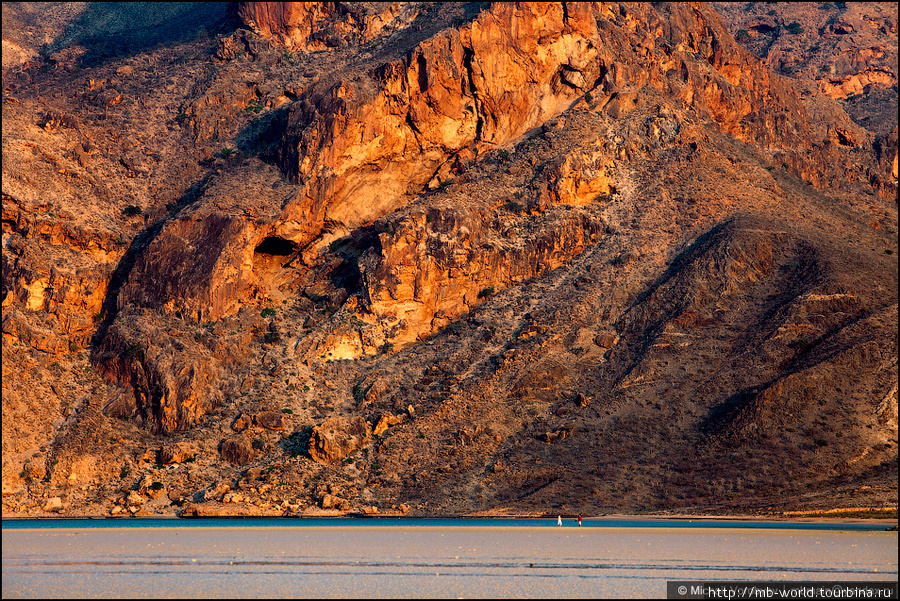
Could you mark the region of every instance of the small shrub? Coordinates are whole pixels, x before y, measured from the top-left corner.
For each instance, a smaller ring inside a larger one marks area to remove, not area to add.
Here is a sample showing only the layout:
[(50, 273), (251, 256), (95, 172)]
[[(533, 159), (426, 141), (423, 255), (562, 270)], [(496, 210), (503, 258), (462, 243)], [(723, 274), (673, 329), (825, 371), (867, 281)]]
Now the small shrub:
[(790, 23), (787, 27), (788, 32), (795, 35), (802, 33), (804, 29), (798, 22), (794, 21), (795, 22)]
[(457, 321), (448, 325), (446, 329), (450, 333), (458, 333), (462, 331), (465, 327), (465, 323), (461, 321)]
[(134, 205), (128, 205), (124, 210), (123, 208), (123, 213), (127, 216), (132, 216), (141, 215), (142, 211), (141, 207)]
[(280, 335), (276, 332), (268, 332), (264, 334), (264, 339), (266, 343), (272, 343), (280, 341)]
[(265, 318), (269, 317), (274, 316), (276, 312), (275, 309), (271, 308), (264, 308), (261, 312), (261, 317)]
[(292, 409), (287, 408), (283, 408), (281, 411), (286, 414), (293, 414), (293, 413)]
[(481, 290), (478, 294), (478, 298), (485, 298), (489, 297), (495, 293), (495, 286), (490, 286)]
[(121, 466), (119, 478), (124, 478), (128, 476), (130, 474), (131, 470), (130, 466), (126, 464)]
[(151, 484), (150, 489), (155, 491), (156, 490), (160, 490), (164, 488), (164, 485), (160, 482), (156, 481)]
[(804, 349), (809, 346), (810, 343), (804, 338), (798, 338), (791, 341), (788, 346), (795, 349), (800, 349), (800, 350)]

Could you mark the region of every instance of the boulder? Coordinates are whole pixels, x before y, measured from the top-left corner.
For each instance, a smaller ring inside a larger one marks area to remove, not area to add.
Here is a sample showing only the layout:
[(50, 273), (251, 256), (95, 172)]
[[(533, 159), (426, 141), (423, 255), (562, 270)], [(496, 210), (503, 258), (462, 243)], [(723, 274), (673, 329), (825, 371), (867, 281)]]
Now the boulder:
[(47, 512), (58, 512), (63, 509), (62, 501), (60, 497), (50, 497), (44, 505), (42, 509)]
[(204, 501), (221, 501), (227, 493), (231, 492), (231, 487), (228, 483), (222, 482), (212, 484), (204, 493)]
[(610, 332), (606, 331), (598, 334), (594, 339), (594, 344), (601, 348), (607, 349), (613, 347), (618, 342), (619, 338), (615, 332)]
[(280, 430), (284, 427), (283, 415), (281, 412), (269, 411), (263, 411), (256, 414), (253, 419), (254, 423), (257, 425), (270, 430)]
[(177, 463), (181, 463), (195, 456), (197, 452), (196, 447), (190, 443), (182, 441), (172, 444), (163, 446), (159, 452), (159, 462), (164, 465), (169, 465)]
[(236, 492), (229, 492), (224, 495), (222, 499), (222, 503), (243, 503), (246, 499), (243, 494)]
[(25, 475), (24, 478), (26, 482), (40, 482), (46, 475), (45, 465), (41, 462), (33, 461), (26, 464), (23, 469)]
[(255, 458), (256, 454), (251, 442), (247, 436), (243, 435), (240, 435), (225, 439), (220, 444), (219, 451), (221, 456), (226, 460), (237, 465), (242, 465), (250, 462)]
[(574, 424), (566, 424), (555, 429), (544, 433), (538, 437), (538, 438), (544, 442), (549, 443), (557, 442), (566, 438), (574, 432), (575, 428)]
[(146, 498), (137, 492), (133, 491), (128, 495), (127, 500), (127, 505), (130, 507), (135, 506), (139, 506), (145, 503), (147, 500)]
[(253, 420), (252, 416), (242, 412), (235, 419), (231, 425), (231, 429), (236, 432), (242, 432), (252, 425)]
[(309, 447), (310, 456), (318, 463), (333, 463), (341, 460), (366, 444), (371, 436), (371, 428), (367, 421), (361, 416), (343, 417), (330, 418), (318, 426), (314, 427), (310, 436)]
[(373, 430), (373, 435), (379, 437), (390, 427), (398, 424), (402, 422), (404, 418), (401, 416), (397, 416), (385, 411), (379, 418)]
[(345, 506), (347, 502), (346, 500), (332, 494), (325, 494), (322, 498), (321, 505), (322, 509), (329, 509), (334, 508), (341, 509)]

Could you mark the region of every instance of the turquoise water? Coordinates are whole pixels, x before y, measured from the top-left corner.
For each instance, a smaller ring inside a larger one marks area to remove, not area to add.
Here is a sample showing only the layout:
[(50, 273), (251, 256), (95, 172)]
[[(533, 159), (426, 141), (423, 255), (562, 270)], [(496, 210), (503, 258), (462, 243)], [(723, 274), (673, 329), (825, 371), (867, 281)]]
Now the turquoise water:
[[(396, 517), (355, 517), (313, 518), (251, 517), (182, 519), (178, 518), (70, 518), (2, 519), (2, 529), (57, 528), (119, 528), (140, 527), (163, 528), (218, 527), (318, 527), (323, 526), (342, 527), (404, 526), (411, 527), (557, 527), (557, 519), (515, 518), (418, 518)], [(707, 528), (732, 529), (822, 530), (883, 531), (888, 527), (883, 523), (865, 522), (775, 522), (707, 519), (653, 519), (587, 518), (582, 521), (582, 527), (621, 528), (637, 527), (644, 528)], [(564, 518), (562, 527), (577, 527), (576, 518)]]
[(556, 528), (556, 520), (367, 518), (249, 518), (245, 519), (3, 520), (2, 598), (149, 597), (175, 598), (208, 597), (400, 598), (531, 598), (664, 597), (668, 580), (843, 580), (896, 581), (898, 574), (898, 536), (879, 524), (774, 523), (701, 520), (585, 520), (579, 529), (574, 519), (564, 520), (564, 528)]

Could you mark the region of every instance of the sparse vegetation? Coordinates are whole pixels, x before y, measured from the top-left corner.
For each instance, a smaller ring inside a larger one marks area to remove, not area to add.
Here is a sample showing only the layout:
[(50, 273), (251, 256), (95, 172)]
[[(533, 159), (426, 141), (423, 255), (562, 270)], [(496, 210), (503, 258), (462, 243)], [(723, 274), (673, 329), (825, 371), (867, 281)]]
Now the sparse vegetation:
[(810, 342), (803, 338), (798, 338), (791, 341), (788, 346), (794, 349), (800, 350), (804, 350), (810, 346)]
[[(414, 499), (418, 514), (498, 509), (538, 515), (552, 508), (590, 512), (771, 510), (896, 497), (896, 435), (871, 415), (886, 392), (897, 322), (879, 309), (896, 303), (896, 210), (882, 136), (858, 135), (855, 150), (838, 143), (831, 110), (762, 71), (722, 66), (748, 63), (727, 44), (712, 47), (679, 29), (709, 13), (675, 4), (657, 12), (669, 39), (695, 40), (679, 49), (643, 40), (645, 11), (628, 11), (635, 27), (605, 27), (606, 14), (575, 27), (595, 6), (569, 13), (573, 40), (551, 52), (536, 38), (534, 56), (468, 56), (460, 81), (444, 45), (429, 43), (425, 71), (414, 73), (419, 42), (442, 38), (432, 25), (496, 8), (432, 4), (408, 28), (398, 19), (384, 31), (391, 50), (372, 63), (348, 20), (326, 41), (324, 22), (312, 43), (342, 47), (292, 53), (244, 28), (223, 28), (214, 48), (191, 42), (194, 20), (178, 45), (129, 49), (77, 74), (69, 69), (78, 52), (44, 53), (44, 66), (26, 66), (4, 91), (4, 133), (35, 146), (4, 148), (4, 174), (14, 185), (4, 270), (4, 370), (17, 374), (3, 389), (16, 449), (41, 448), (42, 456), (7, 470), (29, 480), (3, 504), (32, 513), (37, 496), (65, 490), (74, 516), (86, 507), (129, 512), (127, 496), (166, 489), (176, 505), (198, 505), (243, 473), (226, 510), (298, 514), (332, 494), (348, 512), (370, 503), (389, 516)], [(829, 78), (818, 70), (838, 40), (852, 52), (861, 34), (842, 35), (860, 16), (857, 11), (794, 51), (781, 71)], [(796, 44), (806, 31), (791, 31), (780, 6), (774, 19), (726, 20), (758, 57)], [(311, 431), (346, 418), (359, 420), (352, 433), (332, 426), (334, 444), (363, 440), (363, 431), (394, 423), (339, 462), (317, 463)], [(620, 65), (568, 53), (604, 42), (638, 51), (616, 55)], [(497, 58), (518, 89), (502, 90), (474, 60)], [(160, 465), (175, 440), (199, 447), (179, 465)], [(233, 466), (221, 451), (224, 440), (238, 441), (249, 463)], [(449, 158), (454, 169), (438, 195), (423, 190)], [(883, 88), (841, 104), (850, 112), (870, 110)], [(432, 120), (440, 105), (461, 107), (464, 124)], [(78, 470), (81, 453), (97, 458), (96, 487)], [(48, 113), (78, 115), (77, 128), (45, 120)], [(850, 464), (863, 440), (876, 440), (863, 461)], [(377, 139), (387, 123), (404, 129), (404, 145), (389, 132)], [(534, 100), (551, 88), (554, 102)], [(165, 495), (146, 509), (164, 508)]]

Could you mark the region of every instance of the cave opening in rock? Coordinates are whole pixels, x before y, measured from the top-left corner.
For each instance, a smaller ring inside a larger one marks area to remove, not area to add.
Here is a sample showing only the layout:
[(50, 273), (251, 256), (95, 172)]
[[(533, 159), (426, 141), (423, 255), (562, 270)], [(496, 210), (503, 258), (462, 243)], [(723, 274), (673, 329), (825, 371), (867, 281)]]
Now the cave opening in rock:
[(265, 238), (255, 249), (255, 253), (277, 256), (290, 256), (296, 252), (296, 245), (292, 242), (279, 237), (270, 236)]

